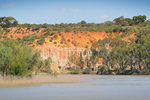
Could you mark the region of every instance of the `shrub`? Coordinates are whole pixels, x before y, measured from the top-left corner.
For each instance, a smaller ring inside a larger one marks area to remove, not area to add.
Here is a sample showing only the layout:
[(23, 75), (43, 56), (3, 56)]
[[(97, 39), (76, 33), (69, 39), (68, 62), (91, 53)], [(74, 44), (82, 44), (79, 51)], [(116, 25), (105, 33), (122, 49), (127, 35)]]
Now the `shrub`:
[(93, 43), (93, 40), (90, 40), (91, 43)]
[(88, 48), (88, 45), (86, 45), (85, 48)]
[(60, 44), (63, 44), (63, 41), (61, 41)]
[(71, 74), (80, 74), (81, 69), (79, 67), (75, 67), (75, 66), (71, 68)]
[(90, 68), (85, 68), (82, 73), (85, 74), (90, 74), (90, 70), (91, 72)]
[(31, 28), (32, 27), (27, 27), (27, 30), (30, 30)]
[(61, 34), (63, 33), (59, 33), (59, 36), (63, 35)]
[(56, 70), (52, 75), (55, 77), (57, 77), (58, 73)]
[(51, 74), (52, 73), (52, 69), (48, 67), (47, 69), (47, 73)]
[(10, 35), (11, 38), (13, 38), (13, 35)]
[(4, 39), (8, 38), (6, 37), (8, 36), (3, 36)]
[(52, 42), (55, 44), (57, 44), (57, 42)]
[(97, 68), (99, 68), (97, 74), (100, 74), (98, 75), (102, 74), (101, 75), (106, 74), (107, 74), (108, 70), (106, 69), (109, 68), (105, 65), (101, 65)]
[(36, 42), (38, 43), (37, 44), (41, 45), (46, 42), (45, 41), (45, 40), (46, 39), (42, 38)]
[(49, 42), (52, 42), (54, 40), (50, 39)]
[(61, 66), (58, 66), (59, 69), (61, 69)]
[(17, 33), (21, 33), (19, 30)]
[(70, 42), (70, 39), (66, 40), (69, 42)]
[(55, 34), (54, 31), (52, 34), (51, 32), (51, 36)]
[(57, 38), (57, 35), (54, 35), (54, 38)]
[(30, 74), (33, 70), (33, 67), (38, 65), (38, 63), (40, 60), (40, 55), (38, 51), (35, 51), (33, 52), (32, 48), (26, 47), (28, 46), (17, 44), (19, 43), (11, 39), (6, 39), (8, 40), (4, 40), (0, 42), (0, 71), (3, 73), (0, 73), (4, 76), (9, 75), (26, 76)]
[(37, 26), (34, 28), (32, 28), (32, 31), (38, 31), (40, 28), (39, 24), (38, 26)]

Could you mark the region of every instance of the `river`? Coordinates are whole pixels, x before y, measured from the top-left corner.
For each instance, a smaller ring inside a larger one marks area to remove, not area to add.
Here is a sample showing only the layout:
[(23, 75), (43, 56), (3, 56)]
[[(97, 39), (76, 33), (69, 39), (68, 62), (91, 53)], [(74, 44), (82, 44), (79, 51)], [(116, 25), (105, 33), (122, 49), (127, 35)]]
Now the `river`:
[(83, 82), (71, 83), (51, 84), (44, 84), (37, 86), (11, 87), (0, 87), (0, 100), (150, 100), (150, 76), (116, 76), (88, 75), (78, 75), (75, 77), (82, 77), (87, 78), (87, 80)]

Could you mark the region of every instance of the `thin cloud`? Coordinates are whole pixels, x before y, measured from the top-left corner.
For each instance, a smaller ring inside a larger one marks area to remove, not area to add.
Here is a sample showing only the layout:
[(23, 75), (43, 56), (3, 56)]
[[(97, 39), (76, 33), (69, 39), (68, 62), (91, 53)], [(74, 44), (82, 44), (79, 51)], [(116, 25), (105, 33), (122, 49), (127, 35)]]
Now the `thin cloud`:
[(64, 8), (63, 8), (59, 11), (64, 12), (68, 10)]
[(100, 16), (100, 18), (105, 19), (111, 19), (113, 18), (105, 14), (104, 14)]
[(78, 13), (83, 11), (79, 9), (74, 9), (68, 10), (64, 8), (60, 9), (61, 12), (65, 12), (74, 13)]
[(78, 13), (83, 11), (79, 9), (78, 9), (73, 9), (68, 12), (72, 12), (75, 13), (73, 12)]
[(1, 8), (11, 8), (15, 6), (14, 4), (7, 4), (3, 5), (0, 5)]

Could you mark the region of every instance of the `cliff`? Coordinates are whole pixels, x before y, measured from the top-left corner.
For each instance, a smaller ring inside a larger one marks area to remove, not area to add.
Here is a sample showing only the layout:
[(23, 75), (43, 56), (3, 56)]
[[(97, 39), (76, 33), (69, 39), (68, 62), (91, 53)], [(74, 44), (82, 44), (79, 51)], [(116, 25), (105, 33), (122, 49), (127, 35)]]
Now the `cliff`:
[[(61, 67), (66, 68), (70, 66), (76, 66), (71, 63), (70, 64), (69, 57), (70, 57), (75, 54), (77, 57), (81, 57), (83, 58), (83, 62), (88, 56), (88, 59), (90, 59), (90, 57), (92, 54), (92, 53), (89, 48), (91, 47), (92, 43), (99, 40), (99, 39), (103, 39), (107, 37), (115, 37), (117, 35), (121, 35), (121, 33), (115, 35), (114, 33), (110, 34), (111, 33), (99, 32), (80, 32), (76, 33), (72, 32), (68, 32), (66, 33), (62, 32), (61, 34), (59, 33), (58, 32), (55, 36), (51, 36), (47, 38), (45, 38), (45, 43), (42, 45), (37, 45), (33, 48), (40, 50), (41, 55), (43, 59), (48, 59), (46, 58), (51, 57), (53, 61), (52, 66), (53, 66), (53, 70), (58, 70), (58, 66), (63, 66)], [(99, 62), (95, 65), (97, 66), (101, 64), (102, 64), (102, 59), (99, 59)], [(84, 55), (83, 53), (86, 49), (87, 51), (88, 52)], [(36, 35), (39, 36), (43, 35), (43, 33), (42, 33), (40, 34)], [(50, 41), (51, 38), (53, 38), (53, 41)], [(64, 43), (61, 43), (62, 42)]]
[[(53, 62), (52, 63), (52, 70), (57, 70), (58, 72), (58, 66), (63, 66), (61, 67), (66, 68), (70, 66), (75, 66), (74, 64), (69, 61), (69, 57), (75, 54), (78, 57), (82, 57), (84, 61), (88, 56), (88, 60), (89, 59), (92, 54), (92, 52), (90, 50), (91, 45), (96, 41), (100, 40), (98, 39), (103, 39), (107, 37), (111, 37), (113, 38), (117, 36), (123, 34), (121, 33), (115, 33), (97, 32), (76, 32), (71, 31), (72, 32), (63, 32), (57, 33), (57, 31), (54, 35), (48, 36), (45, 38), (44, 39), (44, 43), (41, 45), (37, 44), (37, 41), (40, 39), (36, 39), (30, 46), (35, 46), (32, 48), (39, 50), (40, 50), (41, 56), (44, 59), (42, 60), (49, 58), (47, 57), (51, 57)], [(12, 39), (22, 38), (25, 36), (33, 35), (33, 34), (37, 36), (38, 37), (40, 37), (45, 34), (44, 29), (41, 28), (40, 30), (36, 31), (32, 31), (32, 29), (23, 28), (15, 27), (13, 28), (8, 28), (9, 31), (6, 35), (6, 32), (3, 33), (2, 36), (7, 35), (8, 38), (9, 37), (14, 38)], [(131, 34), (127, 36), (121, 39), (128, 41), (129, 38), (134, 37), (134, 34)], [(99, 61), (97, 64), (97, 66), (101, 64), (102, 64), (102, 59), (99, 59)], [(87, 50), (87, 53), (85, 54), (82, 53), (86, 50)]]

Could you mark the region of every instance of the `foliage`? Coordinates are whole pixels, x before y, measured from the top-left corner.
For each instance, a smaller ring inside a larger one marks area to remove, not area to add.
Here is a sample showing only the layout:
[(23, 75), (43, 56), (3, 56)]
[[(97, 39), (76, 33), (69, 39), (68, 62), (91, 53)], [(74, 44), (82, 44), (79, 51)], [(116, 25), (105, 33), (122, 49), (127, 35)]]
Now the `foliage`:
[(136, 24), (142, 23), (146, 20), (146, 16), (144, 14), (143, 16), (141, 15), (137, 16), (133, 16), (133, 20), (135, 23)]
[(59, 69), (61, 69), (61, 66), (58, 66)]
[(38, 63), (40, 60), (40, 55), (38, 51), (34, 51), (30, 48), (26, 46), (19, 44), (13, 40), (9, 39), (5, 40), (4, 40), (0, 42), (0, 71), (1, 71), (3, 76), (11, 75), (24, 76), (29, 75), (32, 71), (34, 67), (38, 65)]
[(58, 72), (55, 71), (52, 75), (55, 77), (57, 77), (58, 73)]
[(46, 42), (45, 41), (45, 40), (46, 39), (42, 38), (36, 42), (38, 43), (37, 44), (41, 45)]
[(11, 17), (0, 17), (0, 26), (5, 27), (10, 27), (15, 26), (19, 23), (18, 22), (15, 18)]
[[(150, 46), (150, 38), (149, 40), (150, 34), (150, 29), (147, 25), (147, 27), (142, 27), (137, 30), (136, 34), (136, 38), (130, 42), (123, 41), (122, 39), (117, 37), (112, 39), (113, 38), (106, 38), (97, 42), (93, 43), (92, 48), (92, 56), (99, 55), (100, 58), (103, 58), (103, 64), (107, 66), (108, 73), (109, 72), (110, 74), (110, 67), (115, 68), (117, 68), (118, 72), (118, 74), (132, 74), (140, 72), (138, 71), (142, 72), (142, 70), (149, 69), (150, 67)], [(108, 74), (103, 72), (107, 72), (105, 68), (107, 67), (102, 67), (99, 69), (98, 74)], [(130, 66), (130, 71), (126, 71), (126, 68), (129, 68)], [(146, 72), (144, 73), (148, 73), (150, 72)], [(134, 71), (135, 70), (137, 71)]]
[(91, 71), (90, 68), (85, 68), (82, 73), (85, 74), (90, 74)]
[(49, 66), (47, 69), (47, 73), (51, 74), (52, 72), (52, 70)]
[(109, 73), (108, 72), (108, 67), (105, 65), (100, 65), (97, 73), (98, 74), (100, 75), (101, 73), (101, 75)]
[(44, 60), (46, 66), (48, 67), (52, 67), (50, 66), (52, 62), (52, 60), (49, 56), (46, 60), (45, 58), (45, 62)]
[(75, 66), (71, 68), (71, 74), (80, 74), (81, 70), (81, 68), (79, 67), (75, 67)]
[(114, 19), (115, 24), (118, 25), (126, 26), (131, 25), (136, 25), (140, 23), (144, 23), (146, 19), (146, 16), (144, 15), (139, 15), (137, 16), (133, 16), (133, 18), (132, 19), (128, 18), (124, 18), (124, 16), (119, 17)]

